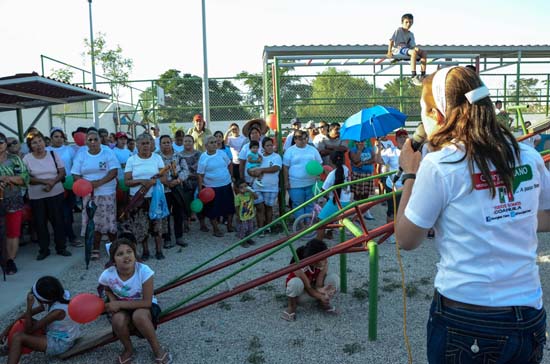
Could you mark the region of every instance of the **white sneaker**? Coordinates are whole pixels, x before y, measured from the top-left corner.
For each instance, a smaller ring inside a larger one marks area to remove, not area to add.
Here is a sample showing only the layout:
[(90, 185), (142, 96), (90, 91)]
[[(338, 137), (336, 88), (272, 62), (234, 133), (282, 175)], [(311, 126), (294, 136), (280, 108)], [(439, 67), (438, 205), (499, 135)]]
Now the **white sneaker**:
[(364, 215), (364, 218), (367, 220), (375, 220), (375, 218), (368, 209), (367, 211)]
[(262, 187), (264, 186), (261, 180), (255, 180), (255, 182), (254, 182), (258, 187)]
[(418, 76), (413, 76), (411, 79), (412, 84), (416, 86), (422, 86), (422, 77), (417, 75)]

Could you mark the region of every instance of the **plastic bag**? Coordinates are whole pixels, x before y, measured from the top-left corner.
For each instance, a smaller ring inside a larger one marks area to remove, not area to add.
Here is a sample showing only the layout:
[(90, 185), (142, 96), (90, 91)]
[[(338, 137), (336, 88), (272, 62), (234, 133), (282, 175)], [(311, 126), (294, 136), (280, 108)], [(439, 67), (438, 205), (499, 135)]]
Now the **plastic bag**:
[(156, 220), (161, 219), (166, 217), (170, 214), (164, 192), (164, 188), (160, 181), (158, 178), (155, 185), (153, 188), (151, 202), (149, 210), (149, 216), (151, 220)]

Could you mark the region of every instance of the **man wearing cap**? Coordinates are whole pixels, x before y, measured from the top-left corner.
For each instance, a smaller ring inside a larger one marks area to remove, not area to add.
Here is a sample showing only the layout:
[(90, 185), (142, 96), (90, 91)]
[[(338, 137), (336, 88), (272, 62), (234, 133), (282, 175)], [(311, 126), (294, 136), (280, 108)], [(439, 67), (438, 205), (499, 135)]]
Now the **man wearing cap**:
[(292, 147), (293, 136), (294, 138), (294, 132), (301, 129), (301, 121), (297, 118), (293, 118), (290, 122), (292, 130), (290, 132), (287, 136), (283, 147), (283, 151), (286, 151), (291, 145)]
[(320, 121), (317, 128), (318, 129), (318, 133), (313, 140), (313, 145), (319, 150), (321, 143), (327, 139), (328, 139), (328, 134), (329, 124), (325, 121)]
[(210, 136), (212, 136), (212, 132), (207, 128), (204, 120), (202, 114), (196, 114), (193, 118), (194, 127), (190, 128), (187, 132), (187, 134), (193, 136), (194, 140), (194, 149), (202, 152), (206, 152), (206, 139)]
[(317, 129), (313, 120), (309, 120), (307, 123), (305, 128), (308, 133), (309, 139), (309, 144), (314, 145), (313, 142), (313, 141), (315, 137), (318, 133)]
[(336, 122), (330, 124), (328, 131), (328, 137), (320, 143), (318, 148), (319, 152), (323, 159), (323, 164), (327, 165), (330, 164), (330, 155), (333, 151), (337, 151), (346, 152), (348, 149), (345, 142), (340, 139), (340, 124)]
[(160, 151), (160, 129), (157, 125), (153, 125), (150, 129), (151, 130), (151, 134), (153, 137), (155, 145), (155, 152)]

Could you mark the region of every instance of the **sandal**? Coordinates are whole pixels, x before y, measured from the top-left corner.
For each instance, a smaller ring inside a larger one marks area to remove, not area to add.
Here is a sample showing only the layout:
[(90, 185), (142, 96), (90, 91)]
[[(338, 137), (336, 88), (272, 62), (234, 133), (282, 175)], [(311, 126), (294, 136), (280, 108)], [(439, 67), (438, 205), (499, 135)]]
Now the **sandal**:
[(338, 315), (338, 313), (337, 309), (333, 306), (329, 305), (329, 306), (322, 307), (322, 308), (326, 314), (333, 315)]
[(120, 354), (118, 357), (118, 364), (132, 364), (133, 356), (133, 355), (130, 356), (124, 360), (122, 360), (122, 356)]
[(90, 260), (95, 261), (95, 260), (99, 260), (100, 256), (100, 251), (96, 249), (94, 249), (91, 251)]
[(285, 309), (281, 315), (281, 318), (284, 320), (291, 322), (296, 320), (296, 316), (295, 312), (291, 313), (288, 313)]
[(155, 358), (155, 364), (167, 364), (172, 363), (173, 357), (172, 359), (172, 355), (168, 352), (165, 352), (163, 356), (159, 358)]

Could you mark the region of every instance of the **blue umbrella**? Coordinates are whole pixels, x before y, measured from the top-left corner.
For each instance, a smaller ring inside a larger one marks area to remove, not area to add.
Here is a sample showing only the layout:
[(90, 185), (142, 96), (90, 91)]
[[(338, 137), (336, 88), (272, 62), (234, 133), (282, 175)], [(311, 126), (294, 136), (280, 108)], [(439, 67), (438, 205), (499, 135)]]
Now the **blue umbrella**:
[(377, 105), (369, 108), (364, 109), (346, 119), (340, 130), (340, 140), (347, 140), (362, 141), (372, 138), (376, 138), (384, 136), (399, 128), (404, 127), (407, 116), (395, 108)]

